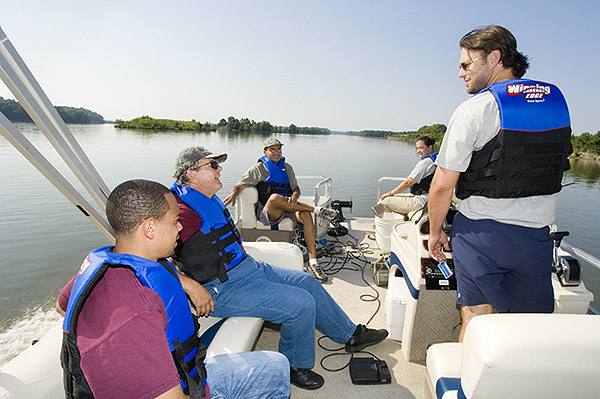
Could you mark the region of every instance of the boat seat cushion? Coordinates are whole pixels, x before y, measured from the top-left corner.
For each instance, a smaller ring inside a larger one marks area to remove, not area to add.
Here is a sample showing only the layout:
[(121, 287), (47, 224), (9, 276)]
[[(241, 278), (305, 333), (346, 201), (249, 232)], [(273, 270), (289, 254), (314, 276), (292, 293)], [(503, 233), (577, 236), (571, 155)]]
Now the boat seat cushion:
[(302, 252), (298, 246), (287, 242), (244, 242), (244, 247), (247, 253), (256, 260), (265, 262), (278, 267), (297, 270), (302, 270), (303, 268), (304, 261)]
[[(241, 225), (243, 229), (250, 229), (271, 230), (271, 225), (266, 225), (257, 220), (256, 213), (256, 205), (258, 201), (258, 193), (255, 187), (248, 187), (240, 192), (238, 200), (241, 211), (240, 214), (242, 224)], [(296, 221), (289, 218), (284, 218), (278, 225), (278, 230), (290, 231), (294, 231)]]
[(462, 346), (460, 343), (443, 343), (434, 345), (428, 349), (427, 360), (427, 377), (436, 397), (442, 399), (456, 398), (460, 381)]
[[(440, 379), (456, 377), (456, 370), (460, 367), (460, 379), (459, 398), (480, 399), (505, 397), (516, 398), (586, 398), (595, 397), (600, 389), (598, 374), (600, 367), (600, 317), (589, 315), (557, 314), (493, 314), (475, 317), (468, 326), (463, 343), (450, 347), (445, 344), (433, 345), (429, 350), (427, 361), (429, 384), (435, 387)], [(456, 349), (460, 347), (460, 357)], [(452, 365), (441, 365), (448, 362)]]
[(208, 358), (223, 354), (246, 352), (251, 351), (257, 339), (263, 324), (263, 319), (252, 317), (232, 317), (226, 319), (220, 326), (207, 348), (207, 352), (206, 357)]

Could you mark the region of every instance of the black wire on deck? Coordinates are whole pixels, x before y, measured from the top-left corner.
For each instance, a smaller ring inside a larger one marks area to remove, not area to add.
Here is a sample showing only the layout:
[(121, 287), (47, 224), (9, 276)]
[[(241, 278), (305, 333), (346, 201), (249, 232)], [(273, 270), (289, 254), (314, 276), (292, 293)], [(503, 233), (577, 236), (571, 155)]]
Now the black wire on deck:
[[(365, 271), (374, 265), (367, 259), (367, 255), (371, 255), (375, 253), (370, 247), (368, 243), (359, 244), (358, 239), (350, 234), (346, 235), (352, 239), (342, 242), (336, 237), (334, 241), (328, 242), (323, 249), (323, 253), (319, 258), (319, 265), (325, 274), (329, 276), (333, 275), (344, 269), (352, 271), (360, 271), (362, 280), (375, 294), (361, 294), (360, 299), (365, 302), (377, 302), (377, 307), (375, 311), (364, 325), (368, 325), (379, 311), (381, 307), (380, 294), (377, 290), (365, 277)], [(351, 265), (352, 268), (346, 267)], [(326, 263), (322, 262), (326, 260)]]
[[(381, 308), (380, 293), (365, 277), (365, 271), (371, 267), (375, 267), (373, 263), (367, 259), (367, 255), (375, 254), (368, 243), (359, 244), (357, 238), (348, 233), (347, 235), (350, 239), (343, 242), (336, 237), (320, 249), (321, 253), (319, 257), (319, 265), (326, 275), (331, 276), (345, 269), (351, 271), (361, 271), (361, 278), (364, 282), (375, 294), (368, 293), (360, 295), (361, 301), (368, 302), (377, 302), (377, 308), (364, 325), (367, 326), (377, 314)], [(321, 343), (322, 340), (329, 337), (325, 335), (319, 338), (317, 342), (320, 348), (326, 351), (337, 352), (326, 355), (320, 360), (320, 364), (323, 369), (330, 372), (336, 372), (348, 367), (355, 354), (359, 353), (368, 354), (379, 360), (378, 356), (366, 351), (359, 351), (351, 353), (345, 351), (345, 345), (338, 348), (328, 348)], [(324, 365), (325, 360), (334, 357), (351, 355), (347, 363), (342, 367), (333, 369), (329, 368)], [(338, 353), (343, 350), (344, 352)]]
[[(337, 353), (332, 353), (325, 356), (320, 360), (320, 364), (323, 369), (329, 372), (337, 372), (342, 370), (349, 366), (355, 354), (367, 354), (373, 357), (378, 360), (382, 360), (379, 357), (372, 353), (367, 351), (343, 352), (338, 353), (338, 351), (346, 349), (343, 345), (342, 347), (333, 349), (325, 347), (321, 342), (324, 338), (330, 338), (327, 336), (322, 336), (317, 341), (318, 345), (324, 350)], [(340, 356), (349, 356), (349, 360), (341, 367), (337, 368), (329, 368), (324, 365), (324, 363), (327, 359)]]

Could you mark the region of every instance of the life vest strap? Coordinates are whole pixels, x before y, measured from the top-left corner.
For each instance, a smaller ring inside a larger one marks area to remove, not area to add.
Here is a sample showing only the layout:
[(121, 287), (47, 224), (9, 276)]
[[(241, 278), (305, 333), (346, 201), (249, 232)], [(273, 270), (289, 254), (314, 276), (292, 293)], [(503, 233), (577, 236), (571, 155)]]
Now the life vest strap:
[[(185, 354), (188, 353), (185, 348), (189, 349), (192, 344), (191, 341), (195, 341), (198, 347), (199, 340), (195, 334), (182, 344), (178, 338), (173, 343), (174, 350), (173, 348), (172, 354), (180, 374), (180, 379), (185, 382), (185, 386), (184, 393), (192, 398), (205, 398), (205, 390), (203, 384), (203, 378), (205, 375), (201, 377), (199, 374), (198, 363), (198, 350), (187, 362), (185, 359)], [(200, 370), (204, 370), (203, 362)]]

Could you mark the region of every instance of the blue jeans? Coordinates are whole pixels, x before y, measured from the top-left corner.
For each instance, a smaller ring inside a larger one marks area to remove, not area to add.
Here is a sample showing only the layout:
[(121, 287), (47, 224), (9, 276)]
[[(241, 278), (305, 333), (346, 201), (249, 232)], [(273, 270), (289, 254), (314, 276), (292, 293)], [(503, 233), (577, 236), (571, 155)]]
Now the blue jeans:
[(315, 278), (311, 275), (302, 271), (280, 268), (262, 262), (258, 262), (248, 255), (245, 260), (228, 272), (229, 279), (223, 283), (216, 279), (203, 285), (211, 294), (215, 304), (214, 316), (223, 318), (237, 316), (253, 316), (281, 325), (281, 337), (279, 343), (279, 351), (287, 357), (291, 366), (297, 368), (313, 368), (315, 359), (315, 327), (338, 343), (345, 343), (352, 335), (357, 327)]
[(207, 383), (212, 399), (238, 398), (257, 399), (269, 398), (268, 399), (288, 398), (290, 394), (290, 373), (288, 361), (282, 354), (270, 351), (256, 351), (240, 353), (219, 355), (205, 360), (205, 365), (207, 372)]

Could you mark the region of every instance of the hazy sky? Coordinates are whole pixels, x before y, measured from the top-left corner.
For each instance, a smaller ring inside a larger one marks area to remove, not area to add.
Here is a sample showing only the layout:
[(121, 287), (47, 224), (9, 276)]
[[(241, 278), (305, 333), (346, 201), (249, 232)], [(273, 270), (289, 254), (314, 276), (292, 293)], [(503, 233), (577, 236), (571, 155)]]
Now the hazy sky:
[[(531, 57), (531, 67), (526, 76), (555, 83), (563, 90), (571, 109), (574, 133), (600, 131), (598, 71), (600, 67), (600, 1), (507, 0), (493, 1), (335, 1), (319, 0), (285, 1), (170, 0), (166, 1), (132, 0), (21, 0), (1, 2), (0, 25), (54, 104), (84, 107), (100, 113), (106, 119), (129, 119), (139, 116), (216, 122), (231, 115), (279, 125), (317, 126), (338, 130), (415, 130), (424, 125), (447, 123), (455, 107), (468, 98), (462, 80), (458, 79), (459, 37), (477, 26), (497, 24), (507, 27), (517, 37), (519, 50)], [(0, 83), (0, 96), (14, 98), (5, 86)]]

